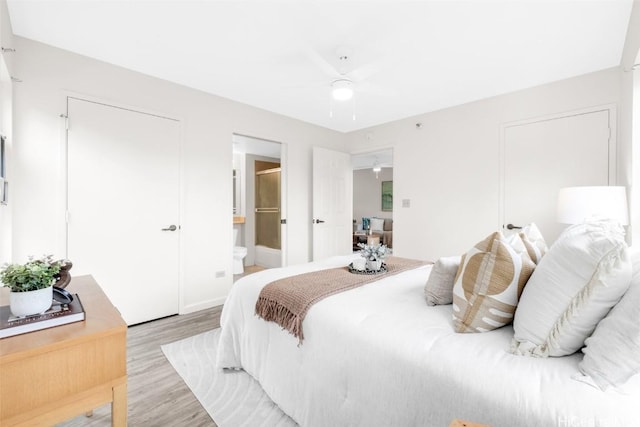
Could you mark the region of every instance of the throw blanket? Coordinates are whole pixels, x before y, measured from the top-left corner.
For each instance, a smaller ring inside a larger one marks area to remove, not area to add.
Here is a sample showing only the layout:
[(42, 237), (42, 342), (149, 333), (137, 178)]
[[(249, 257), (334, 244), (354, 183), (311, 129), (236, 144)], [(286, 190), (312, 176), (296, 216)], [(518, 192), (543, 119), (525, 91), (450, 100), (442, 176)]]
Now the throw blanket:
[(331, 295), (361, 286), (379, 279), (391, 275), (423, 265), (426, 262), (396, 257), (389, 257), (386, 262), (387, 272), (370, 275), (354, 274), (349, 272), (348, 267), (343, 267), (317, 271), (288, 277), (267, 284), (261, 291), (255, 308), (256, 314), (268, 321), (274, 321), (299, 339), (300, 344), (303, 339), (302, 322), (309, 308), (315, 303)]

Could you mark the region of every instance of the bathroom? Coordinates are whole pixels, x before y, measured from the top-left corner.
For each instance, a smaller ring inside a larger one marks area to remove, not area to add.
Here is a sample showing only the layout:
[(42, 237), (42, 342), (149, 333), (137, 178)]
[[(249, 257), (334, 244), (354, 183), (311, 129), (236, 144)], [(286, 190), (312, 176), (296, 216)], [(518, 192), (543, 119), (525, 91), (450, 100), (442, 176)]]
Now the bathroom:
[(282, 144), (276, 142), (234, 134), (233, 139), (233, 207), (234, 251), (233, 276), (262, 269), (282, 266), (284, 252), (281, 219), (283, 219), (282, 196), (283, 181)]

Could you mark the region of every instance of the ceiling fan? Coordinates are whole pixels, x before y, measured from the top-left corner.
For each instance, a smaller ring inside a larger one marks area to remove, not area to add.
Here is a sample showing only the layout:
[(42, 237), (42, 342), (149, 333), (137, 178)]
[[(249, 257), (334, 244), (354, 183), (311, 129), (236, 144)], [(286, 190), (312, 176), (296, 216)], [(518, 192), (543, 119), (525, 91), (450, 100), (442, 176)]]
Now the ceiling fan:
[(306, 49), (307, 57), (314, 63), (326, 74), (330, 77), (331, 96), (334, 101), (347, 101), (353, 98), (356, 91), (383, 94), (389, 94), (390, 92), (376, 87), (365, 80), (378, 72), (374, 64), (367, 64), (356, 67), (353, 60), (354, 56), (353, 49), (342, 45), (335, 50), (335, 65), (328, 61), (316, 51), (310, 48)]

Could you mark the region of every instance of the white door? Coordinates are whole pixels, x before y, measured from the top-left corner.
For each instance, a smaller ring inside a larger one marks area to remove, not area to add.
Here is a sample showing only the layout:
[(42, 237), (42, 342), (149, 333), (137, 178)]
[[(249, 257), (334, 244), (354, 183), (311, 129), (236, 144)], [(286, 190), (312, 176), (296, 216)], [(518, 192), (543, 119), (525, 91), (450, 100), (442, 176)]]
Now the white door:
[(281, 143), (281, 155), (280, 159), (281, 167), (281, 195), (280, 193), (281, 200), (280, 204), (281, 216), (281, 266), (288, 266), (287, 247), (287, 241), (288, 237), (287, 230), (287, 196), (288, 198), (287, 187), (287, 146)]
[(504, 140), (504, 223), (519, 226), (532, 222), (537, 224), (548, 244), (552, 243), (567, 225), (556, 222), (557, 199), (560, 188), (571, 186), (587, 186), (608, 185), (610, 175), (610, 159), (615, 158), (615, 151), (610, 147), (609, 110), (602, 110), (505, 127)]
[(128, 324), (134, 324), (178, 313), (179, 306), (179, 145), (180, 123), (174, 120), (130, 110), (68, 97), (68, 134), (68, 257), (73, 263), (72, 275), (92, 274)]
[(315, 147), (313, 151), (313, 260), (319, 260), (336, 255), (345, 255), (352, 252), (353, 182), (353, 173), (350, 155), (346, 153)]

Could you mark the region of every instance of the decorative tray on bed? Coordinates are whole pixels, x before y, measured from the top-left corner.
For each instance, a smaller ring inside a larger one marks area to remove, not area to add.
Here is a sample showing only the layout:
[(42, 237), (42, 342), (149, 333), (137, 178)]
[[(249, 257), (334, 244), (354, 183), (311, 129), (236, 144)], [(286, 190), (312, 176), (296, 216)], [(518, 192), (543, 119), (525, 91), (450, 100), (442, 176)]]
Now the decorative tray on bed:
[(353, 263), (350, 263), (348, 267), (350, 273), (356, 274), (371, 275), (379, 274), (388, 272), (387, 271), (387, 267), (384, 261), (381, 265), (381, 266), (380, 270), (371, 270), (367, 268), (364, 270), (358, 270), (353, 267)]

